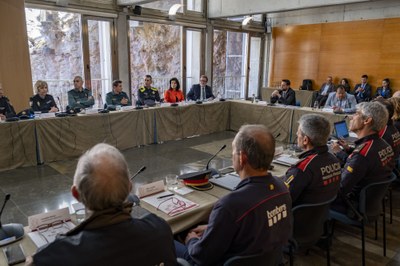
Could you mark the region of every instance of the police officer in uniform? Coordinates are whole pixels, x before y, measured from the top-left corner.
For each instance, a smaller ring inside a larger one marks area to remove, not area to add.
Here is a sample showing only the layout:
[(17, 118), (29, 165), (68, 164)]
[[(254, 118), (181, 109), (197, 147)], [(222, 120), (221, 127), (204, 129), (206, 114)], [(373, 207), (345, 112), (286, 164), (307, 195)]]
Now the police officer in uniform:
[(145, 76), (144, 86), (140, 87), (138, 95), (138, 100), (139, 104), (144, 105), (154, 105), (156, 101), (160, 102), (160, 96), (157, 88), (155, 88), (151, 86), (152, 82), (152, 78), (150, 74)]
[(347, 208), (347, 204), (343, 201), (343, 197), (353, 200), (358, 200), (361, 189), (372, 183), (386, 180), (390, 177), (392, 170), (392, 162), (394, 154), (391, 146), (379, 136), (379, 131), (384, 128), (388, 120), (388, 113), (385, 107), (381, 104), (377, 102), (363, 102), (357, 105), (357, 111), (352, 117), (350, 123), (350, 130), (357, 134), (358, 139), (355, 143), (355, 150), (349, 149), (347, 145), (342, 141), (332, 145), (332, 150), (338, 155), (343, 155), (344, 151), (341, 150), (340, 145), (350, 154), (346, 159), (346, 156), (340, 156), (345, 159), (345, 164), (342, 171), (341, 180), (340, 195), (332, 206), (336, 210), (345, 213)]
[(122, 106), (130, 106), (132, 105), (131, 101), (126, 93), (123, 91), (122, 82), (121, 80), (116, 80), (114, 81), (113, 82), (113, 90), (106, 95), (106, 108), (111, 108), (115, 109), (115, 106), (119, 105)]
[(285, 182), (288, 186), (291, 194), (292, 202), (293, 206), (304, 204), (321, 203), (333, 198), (338, 193), (340, 182), (341, 168), (339, 160), (335, 156), (328, 151), (327, 141), (331, 131), (331, 127), (329, 122), (324, 116), (313, 114), (306, 114), (301, 117), (299, 121), (299, 125), (297, 133), (297, 142), (300, 148), (305, 150), (299, 157), (301, 160), (295, 165), (289, 168), (286, 173)]
[(222, 198), (215, 205), (210, 215), (208, 225), (201, 225), (191, 230), (185, 239), (186, 246), (176, 241), (177, 257), (183, 257), (195, 265), (221, 265), (228, 259), (234, 256), (241, 256), (273, 251), (281, 249), (286, 243), (291, 234), (291, 201), (288, 189), (282, 181), (268, 173), (268, 169), (273, 158), (275, 149), (275, 139), (264, 125), (246, 125), (241, 127), (232, 144), (232, 163), (241, 180), (236, 189)]
[(14, 109), (8, 98), (5, 95), (4, 97), (4, 92), (1, 83), (0, 84), (0, 118), (1, 120), (5, 120), (6, 118), (16, 116), (15, 110)]
[(71, 109), (84, 108), (88, 108), (93, 106), (94, 104), (94, 98), (93, 98), (91, 90), (84, 88), (83, 87), (83, 80), (81, 76), (76, 76), (73, 81), (74, 83), (74, 89), (68, 91), (68, 107)]
[(30, 98), (30, 102), (32, 110), (34, 111), (38, 111), (46, 113), (49, 112), (57, 112), (58, 110), (57, 106), (53, 97), (53, 96), (48, 94), (48, 86), (47, 82), (40, 80), (38, 80), (35, 84), (34, 86), (37, 93), (36, 95)]

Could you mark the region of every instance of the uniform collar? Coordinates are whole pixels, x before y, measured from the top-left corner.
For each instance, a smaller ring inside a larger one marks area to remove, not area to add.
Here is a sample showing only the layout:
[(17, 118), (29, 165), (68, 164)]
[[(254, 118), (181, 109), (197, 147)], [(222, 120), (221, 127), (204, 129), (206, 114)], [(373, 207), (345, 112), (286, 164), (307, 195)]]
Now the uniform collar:
[(316, 154), (320, 154), (325, 153), (329, 151), (329, 149), (327, 145), (322, 145), (324, 146), (319, 146), (315, 147), (312, 149), (304, 152), (299, 155), (299, 158), (302, 159), (308, 157), (309, 155)]
[(240, 182), (236, 188), (235, 190), (239, 189), (239, 188), (251, 183), (267, 183), (270, 178), (272, 178), (272, 176), (269, 172), (266, 176), (255, 176), (246, 178), (240, 181)]
[(369, 140), (379, 139), (379, 137), (378, 133), (373, 133), (375, 134), (368, 135), (362, 138), (355, 141), (355, 144), (358, 145), (365, 142)]

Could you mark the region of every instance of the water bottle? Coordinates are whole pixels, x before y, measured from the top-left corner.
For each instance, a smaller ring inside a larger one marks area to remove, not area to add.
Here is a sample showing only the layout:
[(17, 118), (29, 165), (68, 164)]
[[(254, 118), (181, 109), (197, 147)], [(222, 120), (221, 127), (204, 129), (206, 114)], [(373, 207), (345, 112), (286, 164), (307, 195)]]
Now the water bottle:
[(314, 102), (313, 109), (318, 109), (319, 107), (319, 102), (317, 100)]

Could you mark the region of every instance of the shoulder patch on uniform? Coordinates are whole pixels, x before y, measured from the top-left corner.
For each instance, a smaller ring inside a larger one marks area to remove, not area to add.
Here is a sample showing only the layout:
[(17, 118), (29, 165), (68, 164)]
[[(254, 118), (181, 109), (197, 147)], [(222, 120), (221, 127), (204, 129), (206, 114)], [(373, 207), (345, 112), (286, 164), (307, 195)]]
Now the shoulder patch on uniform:
[(351, 173), (353, 173), (353, 169), (350, 165), (348, 166), (347, 166), (346, 170)]
[(158, 89), (153, 87), (151, 87), (151, 90), (156, 91), (158, 91)]
[(312, 154), (301, 160), (296, 164), (297, 168), (304, 172), (309, 164), (317, 155), (318, 154)]
[(145, 88), (144, 87), (140, 87), (139, 90), (140, 92), (144, 92), (145, 90)]

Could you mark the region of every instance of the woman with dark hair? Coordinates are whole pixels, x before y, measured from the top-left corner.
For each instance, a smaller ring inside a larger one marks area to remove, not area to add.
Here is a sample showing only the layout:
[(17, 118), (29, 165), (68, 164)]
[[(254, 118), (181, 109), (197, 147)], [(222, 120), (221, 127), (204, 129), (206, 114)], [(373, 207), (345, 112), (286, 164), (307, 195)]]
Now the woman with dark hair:
[(388, 99), (392, 104), (394, 108), (394, 113), (392, 118), (393, 120), (393, 122), (396, 128), (400, 131), (400, 98), (398, 97), (393, 97)]
[(344, 87), (346, 92), (349, 93), (350, 93), (350, 87), (349, 82), (347, 78), (342, 78), (339, 85), (345, 86)]
[(180, 102), (184, 100), (184, 96), (182, 92), (182, 90), (180, 90), (180, 84), (177, 78), (176, 79), (175, 77), (170, 79), (170, 87), (164, 94), (164, 102), (173, 103)]
[(386, 99), (391, 97), (391, 93), (390, 82), (389, 78), (386, 78), (382, 80), (382, 87), (378, 87), (376, 92), (375, 97), (382, 97)]

